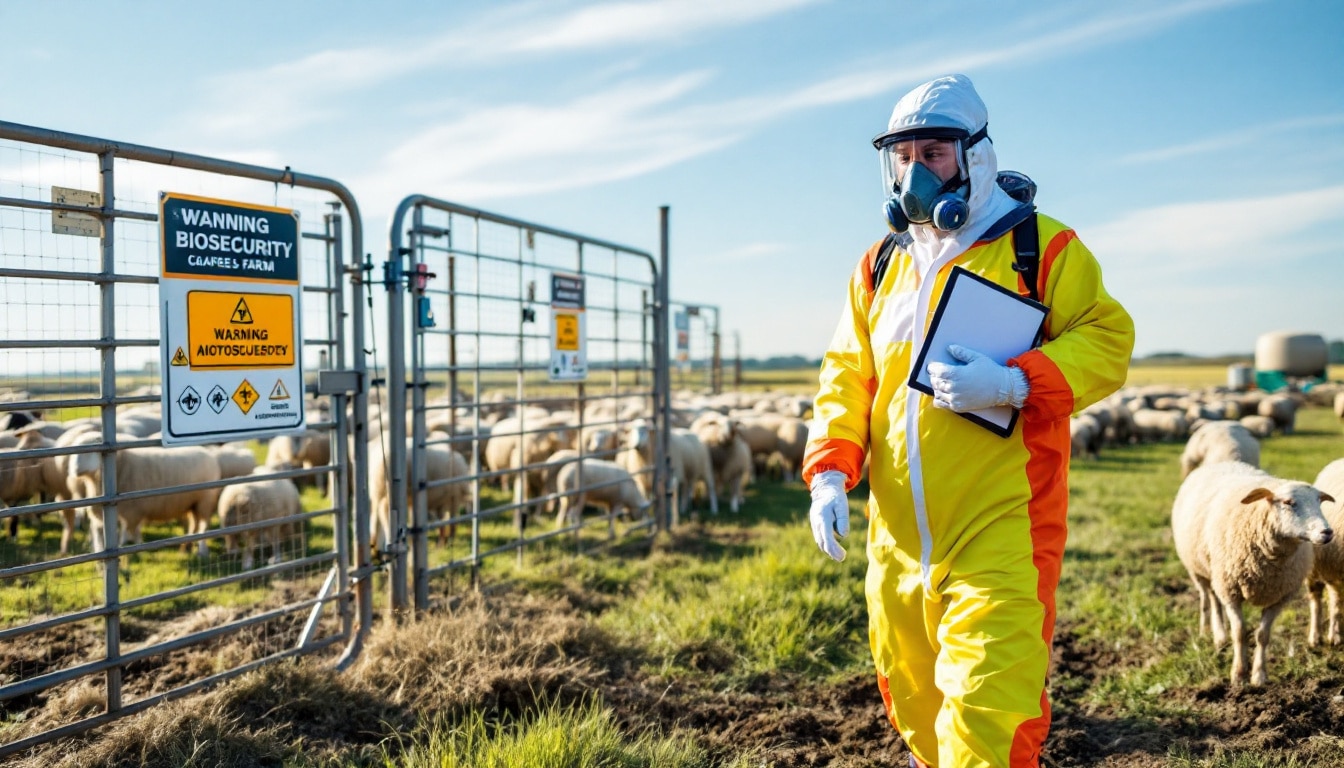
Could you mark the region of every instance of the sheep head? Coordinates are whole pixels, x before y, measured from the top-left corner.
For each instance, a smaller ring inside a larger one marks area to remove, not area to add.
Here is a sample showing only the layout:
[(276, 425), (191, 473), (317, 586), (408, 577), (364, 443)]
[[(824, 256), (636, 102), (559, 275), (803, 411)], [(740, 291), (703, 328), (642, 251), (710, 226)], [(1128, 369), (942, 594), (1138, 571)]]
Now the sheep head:
[(1242, 499), (1242, 504), (1251, 504), (1264, 500), (1268, 502), (1273, 520), (1273, 527), (1278, 534), (1286, 538), (1297, 538), (1319, 545), (1326, 545), (1332, 540), (1334, 533), (1321, 511), (1321, 502), (1334, 499), (1310, 485), (1298, 482), (1289, 482), (1281, 485), (1277, 492), (1265, 487), (1259, 487), (1253, 490)]

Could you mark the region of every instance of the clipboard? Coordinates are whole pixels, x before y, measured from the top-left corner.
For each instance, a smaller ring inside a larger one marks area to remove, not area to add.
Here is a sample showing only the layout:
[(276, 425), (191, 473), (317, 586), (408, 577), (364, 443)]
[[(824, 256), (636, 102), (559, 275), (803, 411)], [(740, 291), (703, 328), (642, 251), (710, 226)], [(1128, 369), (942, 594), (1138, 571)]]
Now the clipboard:
[[(931, 396), (934, 392), (927, 369), (929, 362), (960, 363), (947, 352), (948, 345), (955, 344), (981, 352), (1003, 366), (1011, 358), (1035, 347), (1041, 339), (1048, 306), (1022, 296), (990, 280), (958, 266), (954, 266), (935, 311), (931, 324), (908, 381), (908, 386)], [(957, 414), (1001, 437), (1007, 437), (1013, 432), (1019, 413), (1008, 405)]]

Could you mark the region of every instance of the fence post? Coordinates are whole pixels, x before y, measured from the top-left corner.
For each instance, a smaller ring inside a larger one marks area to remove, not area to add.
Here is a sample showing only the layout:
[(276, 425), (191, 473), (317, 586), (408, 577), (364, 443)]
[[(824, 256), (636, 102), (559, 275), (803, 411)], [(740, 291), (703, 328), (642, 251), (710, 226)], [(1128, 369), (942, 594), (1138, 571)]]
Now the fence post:
[(669, 351), (669, 290), (668, 283), (669, 261), (669, 206), (660, 206), (660, 242), (659, 271), (657, 283), (658, 298), (655, 309), (656, 346), (655, 361), (655, 401), (657, 430), (656, 467), (654, 488), (662, 508), (660, 518), (664, 523), (663, 528), (669, 529), (679, 524), (678, 511), (671, 502), (671, 459), (669, 450), (671, 418), (669, 366), (672, 360)]
[[(389, 517), (386, 534), (390, 559), (389, 592), (389, 607), (394, 616), (402, 615), (407, 606), (406, 500), (407, 496), (406, 459), (406, 347), (403, 292), (404, 258), (409, 249), (400, 247), (400, 237), (393, 237), (387, 260), (384, 265), (384, 284), (389, 310), (388, 347), (388, 412), (381, 414), (380, 432), (386, 431), (388, 444), (384, 447), (382, 459), (387, 462)], [(399, 226), (402, 221), (399, 217), (392, 226)]]

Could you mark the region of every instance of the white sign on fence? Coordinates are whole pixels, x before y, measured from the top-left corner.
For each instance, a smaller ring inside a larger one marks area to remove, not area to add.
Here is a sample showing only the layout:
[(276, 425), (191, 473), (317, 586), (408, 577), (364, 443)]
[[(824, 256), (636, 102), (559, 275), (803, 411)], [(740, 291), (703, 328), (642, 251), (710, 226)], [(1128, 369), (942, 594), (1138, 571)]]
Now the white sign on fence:
[(160, 194), (161, 275), (160, 280), (163, 444), (214, 443), (292, 432), (304, 426), (299, 267), (299, 224), (297, 211), (165, 192)]
[(583, 276), (570, 274), (551, 273), (551, 358), (548, 371), (550, 382), (585, 381), (587, 373), (585, 303), (585, 280)]

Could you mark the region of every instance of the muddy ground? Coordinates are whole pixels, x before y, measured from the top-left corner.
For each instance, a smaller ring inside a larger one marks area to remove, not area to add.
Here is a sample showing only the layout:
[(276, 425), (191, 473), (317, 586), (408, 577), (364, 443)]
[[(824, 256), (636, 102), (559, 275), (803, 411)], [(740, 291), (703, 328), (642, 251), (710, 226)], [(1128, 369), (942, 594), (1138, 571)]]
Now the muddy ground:
[[(528, 712), (540, 702), (578, 702), (597, 695), (628, 731), (688, 731), (723, 763), (745, 751), (778, 768), (905, 766), (908, 752), (885, 718), (874, 677), (866, 671), (833, 682), (789, 673), (747, 678), (733, 673), (733, 656), (714, 646), (682, 648), (679, 667), (696, 671), (673, 679), (654, 675), (643, 650), (612, 637), (593, 622), (612, 598), (571, 589), (541, 597), (502, 587), (484, 596), (448, 599), (454, 607), (407, 627), (376, 628), (355, 667), (345, 675), (330, 674), (331, 656), (270, 666), (203, 696), (191, 696), (15, 761), (19, 765), (173, 765), (203, 740), (231, 751), (213, 764), (276, 765), (300, 755), (321, 764), (380, 765), (387, 749), (432, 718), (479, 710), (498, 718)], [(1052, 678), (1053, 726), (1043, 754), (1042, 766), (1166, 766), (1174, 754), (1200, 763), (1230, 752), (1249, 751), (1273, 765), (1324, 766), (1343, 764), (1339, 736), (1344, 734), (1344, 673), (1233, 691), (1220, 681), (1158, 693), (1169, 716), (1138, 716), (1122, 705), (1097, 706), (1089, 695), (1106, 678), (1147, 661), (1123, 656), (1102, 640), (1081, 639), (1065, 621), (1056, 630)], [(139, 664), (125, 675), (128, 701), (206, 676), (224, 659), (232, 666), (288, 646), (302, 617), (295, 616), (268, 630), (251, 630)], [(94, 681), (64, 692), (29, 696), (0, 704), (0, 716), (12, 724), (0, 737), (5, 742), (100, 711), (100, 682)], [(58, 668), (101, 647), (96, 626), (78, 625), (43, 634), (42, 642), (0, 645), (0, 680), (31, 676), (36, 669)], [(229, 620), (226, 609), (208, 608), (180, 621), (214, 624)], [(131, 623), (123, 629), (129, 643), (168, 629)], [(688, 535), (679, 543), (692, 549), (706, 544)], [(281, 591), (276, 600), (293, 600), (295, 595)]]

